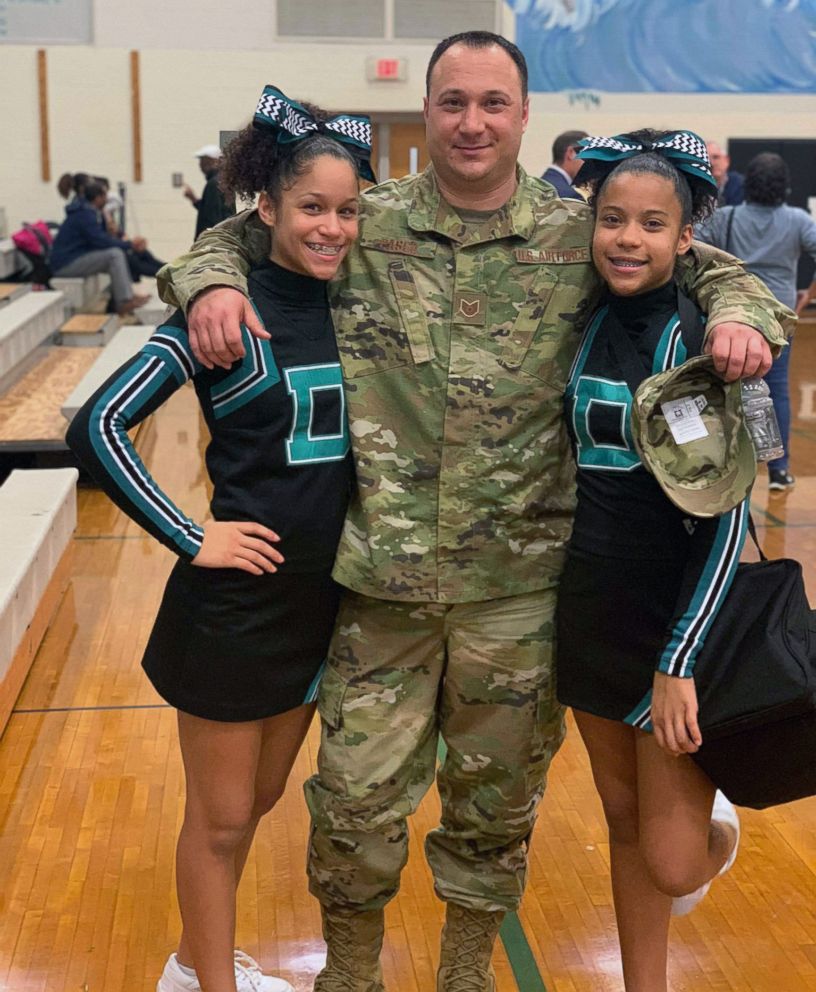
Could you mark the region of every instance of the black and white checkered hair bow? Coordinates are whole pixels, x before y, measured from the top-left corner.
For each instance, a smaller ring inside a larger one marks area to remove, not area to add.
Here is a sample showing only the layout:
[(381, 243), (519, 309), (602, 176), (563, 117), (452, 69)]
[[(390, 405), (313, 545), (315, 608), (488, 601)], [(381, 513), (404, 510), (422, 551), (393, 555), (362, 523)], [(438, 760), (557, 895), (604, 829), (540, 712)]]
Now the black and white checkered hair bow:
[(698, 135), (690, 131), (674, 131), (651, 142), (634, 140), (628, 135), (618, 135), (611, 137), (587, 137), (578, 142), (577, 157), (589, 161), (616, 163), (647, 152), (655, 152), (670, 160), (679, 170), (708, 182), (716, 188), (717, 184), (711, 172), (710, 163), (705, 143)]
[(322, 133), (350, 147), (353, 152), (361, 177), (377, 182), (370, 164), (371, 142), (371, 124), (367, 116), (341, 114), (320, 121), (306, 108), (285, 96), (278, 88), (267, 84), (259, 100), (254, 117), (254, 126), (267, 127), (276, 132), (278, 144), (285, 144), (299, 141), (314, 133)]

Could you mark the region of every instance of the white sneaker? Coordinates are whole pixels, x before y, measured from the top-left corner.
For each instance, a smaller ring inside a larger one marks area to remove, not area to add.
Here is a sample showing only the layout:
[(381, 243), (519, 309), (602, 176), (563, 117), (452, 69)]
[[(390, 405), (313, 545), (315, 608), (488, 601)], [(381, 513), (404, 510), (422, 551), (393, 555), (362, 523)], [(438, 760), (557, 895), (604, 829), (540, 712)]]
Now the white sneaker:
[[(738, 815), (734, 806), (721, 791), (717, 790), (714, 800), (711, 821), (729, 826), (733, 829), (736, 835), (734, 845), (726, 861), (718, 873), (718, 877), (728, 872), (736, 860), (740, 839), (740, 824)], [(706, 895), (712, 883), (713, 879), (705, 883), (693, 892), (684, 896), (672, 899), (672, 916), (684, 916), (692, 911)]]
[[(257, 962), (241, 950), (234, 951), (236, 985), (238, 992), (294, 992), (292, 986), (284, 980), (263, 974)], [(169, 957), (162, 974), (157, 984), (157, 992), (201, 992), (201, 988), (196, 976), (186, 974), (178, 964), (177, 957), (174, 952)]]
[(238, 978), (239, 968), (244, 970), (256, 984), (247, 986), (247, 992), (252, 992), (256, 989), (260, 992), (294, 992), (293, 987), (286, 981), (280, 978), (263, 974), (259, 964), (249, 955), (236, 948), (234, 955), (236, 970), (236, 983), (238, 987), (238, 992), (244, 992)]

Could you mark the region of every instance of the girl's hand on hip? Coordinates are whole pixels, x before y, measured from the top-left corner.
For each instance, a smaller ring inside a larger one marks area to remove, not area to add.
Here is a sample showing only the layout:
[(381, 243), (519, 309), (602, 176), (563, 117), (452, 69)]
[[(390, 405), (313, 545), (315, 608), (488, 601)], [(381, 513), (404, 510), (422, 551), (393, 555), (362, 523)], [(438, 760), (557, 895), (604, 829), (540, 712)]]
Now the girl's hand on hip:
[(191, 564), (206, 568), (236, 568), (258, 575), (277, 572), (277, 566), (284, 561), (284, 557), (274, 546), (280, 539), (278, 535), (268, 528), (253, 522), (217, 521), (209, 520), (204, 526), (204, 536), (201, 548)]
[(695, 684), (693, 678), (681, 678), (656, 672), (654, 677), (652, 703), (652, 721), (655, 738), (659, 746), (671, 754), (677, 756), (686, 753), (695, 753), (703, 743), (697, 720), (698, 708)]

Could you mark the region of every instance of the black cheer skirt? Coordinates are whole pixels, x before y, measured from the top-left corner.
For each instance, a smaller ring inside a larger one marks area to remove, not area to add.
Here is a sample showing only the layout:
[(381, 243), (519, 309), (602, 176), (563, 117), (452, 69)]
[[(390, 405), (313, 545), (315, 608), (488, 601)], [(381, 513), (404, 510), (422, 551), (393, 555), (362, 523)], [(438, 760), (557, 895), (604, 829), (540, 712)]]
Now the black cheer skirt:
[(211, 569), (194, 566), (179, 559), (169, 578), (158, 614), (141, 664), (158, 693), (175, 708), (202, 718), (227, 722), (247, 721), (268, 718), (314, 700), (333, 627), (341, 591), (327, 570), (317, 573), (275, 573), (255, 576), (238, 569)]
[(556, 647), (557, 695), (561, 703), (600, 717), (625, 721), (644, 699), (652, 687), (658, 657), (666, 642), (668, 625), (675, 611), (682, 575), (682, 562), (610, 559), (569, 551), (558, 594)]

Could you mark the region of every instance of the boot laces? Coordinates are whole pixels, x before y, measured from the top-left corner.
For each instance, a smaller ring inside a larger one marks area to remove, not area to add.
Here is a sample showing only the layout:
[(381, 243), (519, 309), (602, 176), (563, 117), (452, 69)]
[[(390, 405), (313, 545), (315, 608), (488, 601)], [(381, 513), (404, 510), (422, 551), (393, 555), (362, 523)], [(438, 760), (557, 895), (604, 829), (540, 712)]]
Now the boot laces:
[[(331, 917), (330, 924), (331, 935), (327, 942), (330, 947), (326, 975), (320, 987), (328, 992), (360, 992), (361, 987), (360, 968), (360, 921), (353, 916), (346, 918), (340, 915)], [(373, 990), (376, 986), (372, 983), (369, 987)]]
[(446, 985), (452, 992), (487, 992), (490, 973), (490, 961), (495, 934), (491, 929), (486, 929), (484, 918), (464, 915), (456, 932), (457, 941), (455, 959), (447, 966)]

